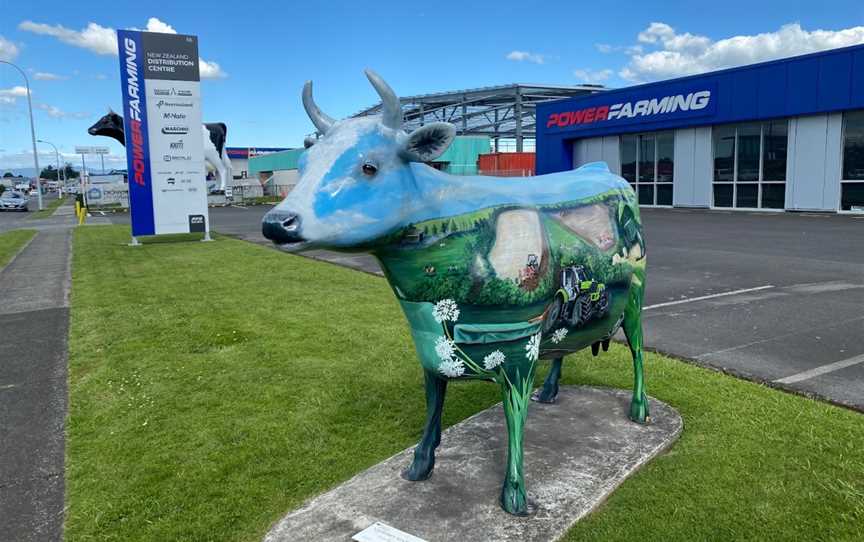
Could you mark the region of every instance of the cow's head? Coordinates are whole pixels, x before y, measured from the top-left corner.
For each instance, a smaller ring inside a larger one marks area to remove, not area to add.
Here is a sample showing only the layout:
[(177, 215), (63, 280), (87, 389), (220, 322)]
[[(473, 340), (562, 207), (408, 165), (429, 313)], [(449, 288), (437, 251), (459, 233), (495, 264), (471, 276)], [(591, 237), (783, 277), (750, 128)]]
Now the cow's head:
[(122, 116), (109, 109), (109, 112), (98, 120), (88, 129), (88, 133), (93, 136), (105, 136), (113, 138), (125, 146), (124, 127), (124, 121)]
[(319, 110), (313, 100), (311, 81), (305, 84), (302, 97), (305, 110), (322, 137), (314, 141), (307, 140), (307, 149), (300, 158), (298, 184), (281, 203), (265, 215), (262, 226), (263, 236), (288, 249), (297, 250), (318, 247), (342, 249), (363, 248), (401, 227), (410, 209), (422, 201), (423, 195), (416, 182), (409, 163), (434, 160), (446, 150), (455, 136), (455, 128), (446, 122), (425, 125), (408, 135), (401, 129), (402, 111), (399, 100), (389, 86), (374, 72), (367, 70), (366, 75), (382, 99), (382, 114), (336, 121)]

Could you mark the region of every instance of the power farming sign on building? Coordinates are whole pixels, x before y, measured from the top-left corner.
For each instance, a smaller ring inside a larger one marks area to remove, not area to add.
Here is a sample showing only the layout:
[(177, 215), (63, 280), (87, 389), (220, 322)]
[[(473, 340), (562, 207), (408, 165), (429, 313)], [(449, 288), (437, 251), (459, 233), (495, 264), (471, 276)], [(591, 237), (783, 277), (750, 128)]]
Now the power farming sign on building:
[(118, 36), (132, 229), (132, 236), (209, 231), (200, 99), (200, 82), (197, 37), (193, 36), (120, 30)]

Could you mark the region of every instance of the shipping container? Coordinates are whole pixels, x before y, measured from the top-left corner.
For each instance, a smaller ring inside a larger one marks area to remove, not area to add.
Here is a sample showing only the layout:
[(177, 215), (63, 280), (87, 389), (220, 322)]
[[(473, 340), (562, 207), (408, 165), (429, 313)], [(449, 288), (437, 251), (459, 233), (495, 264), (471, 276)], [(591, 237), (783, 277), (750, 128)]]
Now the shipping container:
[(531, 152), (525, 152), (517, 153), (491, 153), (479, 155), (477, 161), (478, 173), (482, 175), (501, 176), (513, 177), (516, 176), (530, 176), (534, 175), (535, 167), (535, 153)]

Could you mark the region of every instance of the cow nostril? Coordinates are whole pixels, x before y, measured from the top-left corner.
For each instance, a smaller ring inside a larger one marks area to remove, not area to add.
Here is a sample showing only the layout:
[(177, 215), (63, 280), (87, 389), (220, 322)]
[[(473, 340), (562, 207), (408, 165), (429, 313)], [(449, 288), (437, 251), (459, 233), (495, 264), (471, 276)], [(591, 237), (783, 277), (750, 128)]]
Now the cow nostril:
[(301, 242), (304, 239), (300, 233), (302, 220), (298, 214), (294, 213), (277, 211), (269, 213), (264, 217), (262, 225), (262, 233), (264, 237), (280, 244)]
[(297, 229), (297, 215), (291, 215), (281, 221), (282, 227), (290, 231)]

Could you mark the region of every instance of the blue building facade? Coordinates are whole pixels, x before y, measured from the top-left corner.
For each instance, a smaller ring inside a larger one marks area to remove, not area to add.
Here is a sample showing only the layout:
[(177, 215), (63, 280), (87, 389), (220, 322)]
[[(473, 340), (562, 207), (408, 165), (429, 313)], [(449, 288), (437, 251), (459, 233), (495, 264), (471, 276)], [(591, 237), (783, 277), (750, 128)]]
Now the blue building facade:
[(864, 46), (856, 46), (616, 90), (537, 105), (537, 174), (571, 169), (588, 162), (602, 160), (634, 186), (642, 205), (717, 208), (864, 212)]

